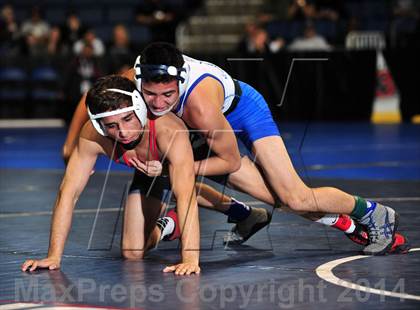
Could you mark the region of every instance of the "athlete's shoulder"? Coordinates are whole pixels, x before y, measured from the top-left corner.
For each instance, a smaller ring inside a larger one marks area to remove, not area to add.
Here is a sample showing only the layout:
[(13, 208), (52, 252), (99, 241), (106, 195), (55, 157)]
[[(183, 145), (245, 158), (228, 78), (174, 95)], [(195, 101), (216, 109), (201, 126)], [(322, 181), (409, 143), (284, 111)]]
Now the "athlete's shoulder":
[(206, 77), (199, 82), (190, 94), (185, 110), (189, 110), (190, 112), (204, 114), (208, 111), (215, 108), (219, 110), (224, 100), (224, 90), (222, 85), (215, 79), (211, 77)]
[(159, 117), (154, 120), (156, 129), (157, 131), (161, 131), (166, 130), (164, 131), (182, 130), (186, 129), (184, 122), (181, 119), (171, 112)]
[(79, 143), (91, 145), (89, 146), (94, 147), (99, 151), (104, 150), (110, 143), (109, 139), (99, 134), (93, 126), (91, 122), (89, 121), (84, 124), (80, 133), (80, 139)]
[(172, 156), (176, 156), (173, 146), (177, 145), (181, 145), (185, 146), (189, 145), (189, 132), (182, 120), (172, 113), (168, 113), (160, 117), (155, 120), (156, 136), (156, 141), (161, 152), (167, 154), (167, 158), (170, 162), (173, 160)]

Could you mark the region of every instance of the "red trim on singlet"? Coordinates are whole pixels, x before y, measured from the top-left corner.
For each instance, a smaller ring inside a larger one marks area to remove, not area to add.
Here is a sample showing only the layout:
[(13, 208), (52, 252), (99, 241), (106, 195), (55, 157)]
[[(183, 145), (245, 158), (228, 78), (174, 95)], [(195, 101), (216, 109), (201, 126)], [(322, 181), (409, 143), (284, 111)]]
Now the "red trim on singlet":
[(152, 158), (154, 160), (159, 160), (159, 154), (157, 148), (156, 135), (155, 124), (155, 120), (153, 119), (152, 118), (149, 122), (149, 148), (151, 152)]
[[(113, 159), (116, 163), (120, 163), (120, 162), (117, 152), (118, 152), (116, 148), (113, 155)], [(118, 148), (118, 145), (117, 146)]]
[(124, 164), (128, 166), (128, 167), (132, 167), (131, 163), (128, 160), (126, 156), (126, 151), (118, 142), (115, 151), (113, 160), (117, 163)]
[(125, 164), (130, 167), (132, 166), (128, 160), (126, 156), (126, 152), (123, 152), (122, 157), (124, 161)]
[(113, 156), (114, 154), (114, 156), (113, 160), (117, 163), (120, 163), (121, 162), (120, 159), (122, 156), (121, 154), (124, 154), (123, 148), (121, 146), (117, 141), (115, 149)]

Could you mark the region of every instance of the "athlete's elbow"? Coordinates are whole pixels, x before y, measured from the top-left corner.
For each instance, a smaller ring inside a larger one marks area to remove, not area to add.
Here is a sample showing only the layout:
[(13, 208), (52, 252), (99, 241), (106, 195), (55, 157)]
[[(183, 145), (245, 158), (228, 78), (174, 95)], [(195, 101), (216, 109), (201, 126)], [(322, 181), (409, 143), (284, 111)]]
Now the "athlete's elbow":
[(62, 148), (62, 157), (64, 161), (66, 166), (67, 166), (69, 160), (75, 146), (73, 142), (66, 141)]

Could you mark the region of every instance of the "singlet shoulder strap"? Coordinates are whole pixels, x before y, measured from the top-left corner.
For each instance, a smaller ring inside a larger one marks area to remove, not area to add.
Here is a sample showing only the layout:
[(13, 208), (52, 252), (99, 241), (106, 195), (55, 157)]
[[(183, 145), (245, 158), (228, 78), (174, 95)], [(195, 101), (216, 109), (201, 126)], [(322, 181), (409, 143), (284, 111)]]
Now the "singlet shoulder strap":
[(159, 160), (159, 155), (157, 147), (156, 137), (155, 120), (156, 119), (149, 119), (149, 149), (151, 153), (153, 161), (154, 160)]
[(127, 151), (118, 143), (117, 142), (114, 153), (114, 158), (113, 158), (116, 163), (119, 163), (124, 164), (130, 167), (131, 167), (131, 165), (127, 158), (125, 152)]

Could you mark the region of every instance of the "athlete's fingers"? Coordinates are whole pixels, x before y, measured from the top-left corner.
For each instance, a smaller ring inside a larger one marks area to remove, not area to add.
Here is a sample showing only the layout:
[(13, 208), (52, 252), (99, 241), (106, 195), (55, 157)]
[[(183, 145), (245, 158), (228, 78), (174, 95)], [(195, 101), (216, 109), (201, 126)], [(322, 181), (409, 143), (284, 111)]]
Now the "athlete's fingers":
[(133, 166), (134, 167), (138, 170), (144, 173), (145, 173), (145, 170), (141, 168), (139, 161), (134, 158), (130, 159), (129, 161)]
[(186, 264), (178, 264), (176, 265), (168, 266), (162, 271), (165, 272), (173, 272), (177, 275), (183, 275), (200, 274), (201, 269), (200, 268), (200, 267), (196, 265)]
[(187, 273), (186, 274), (186, 275), (197, 274), (199, 273), (199, 267), (195, 267), (197, 268), (192, 268), (188, 269)]
[(137, 169), (145, 173), (147, 173), (147, 168), (146, 164), (143, 163), (143, 162), (136, 158), (132, 158), (131, 161), (135, 166)]
[(184, 265), (175, 272), (176, 274), (181, 275), (189, 275), (193, 273), (197, 273), (199, 268), (200, 267), (189, 265), (186, 266)]
[(37, 268), (38, 264), (38, 261), (34, 261), (31, 268), (28, 270), (32, 272), (33, 271)]
[(159, 169), (159, 165), (161, 164), (157, 161), (147, 161), (145, 164), (147, 170), (150, 171), (158, 171)]
[(33, 260), (29, 259), (30, 260), (27, 260), (22, 264), (21, 269), (22, 271), (26, 271), (29, 266), (30, 268), (31, 264), (32, 266)]
[(162, 166), (160, 162), (158, 161), (149, 161), (145, 163), (140, 160), (137, 158), (133, 158), (128, 161), (136, 168), (136, 169), (142, 172), (151, 177), (154, 176), (158, 176), (160, 175), (162, 170)]
[(161, 169), (162, 167), (162, 166), (161, 162), (156, 160), (151, 160), (153, 161), (147, 161), (146, 164), (148, 167), (152, 167), (156, 169)]
[(161, 163), (158, 161), (149, 161), (145, 163), (140, 160), (136, 158), (131, 158), (130, 161), (134, 167), (149, 176), (158, 176), (161, 174), (162, 168)]
[(148, 161), (146, 162), (147, 170), (154, 174), (154, 176), (157, 176), (161, 174), (162, 170), (162, 164), (158, 161), (154, 160), (152, 161)]
[(181, 271), (179, 273), (179, 275), (186, 275), (188, 269), (186, 268), (185, 268), (181, 269)]
[(33, 271), (36, 269), (43, 268), (47, 268), (51, 270), (57, 269), (60, 267), (60, 263), (53, 259), (49, 258), (44, 258), (46, 259), (38, 260), (34, 260), (30, 259), (25, 261), (22, 266), (21, 269), (23, 271), (27, 271), (29, 267), (29, 271)]
[(176, 269), (177, 265), (173, 265), (171, 266), (166, 266), (163, 270), (163, 272), (167, 273), (168, 272), (174, 272)]
[(184, 266), (180, 265), (179, 264), (177, 269), (176, 267), (175, 274), (178, 275), (184, 275), (186, 270), (186, 268)]
[(188, 276), (190, 274), (196, 273), (194, 274), (199, 274), (201, 269), (200, 268), (199, 266), (195, 265), (191, 266), (190, 267), (188, 270), (188, 274), (187, 272)]
[(163, 271), (164, 272), (173, 272), (177, 275), (184, 275), (199, 274), (201, 269), (200, 268), (199, 266), (192, 264), (176, 264), (178, 265), (174, 265), (166, 267)]

